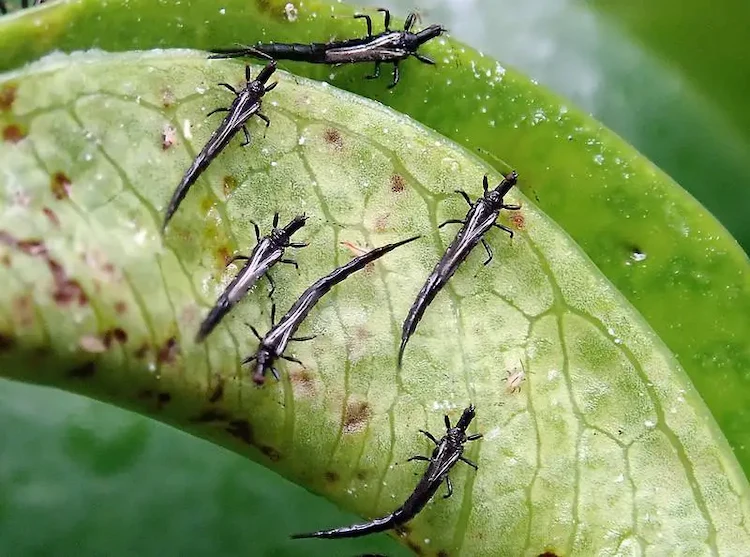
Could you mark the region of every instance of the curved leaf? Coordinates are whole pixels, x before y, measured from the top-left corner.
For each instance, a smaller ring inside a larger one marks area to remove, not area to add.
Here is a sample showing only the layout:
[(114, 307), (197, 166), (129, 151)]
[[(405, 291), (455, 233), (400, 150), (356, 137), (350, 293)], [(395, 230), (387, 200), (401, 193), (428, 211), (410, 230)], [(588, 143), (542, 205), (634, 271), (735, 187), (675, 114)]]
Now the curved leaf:
[[(443, 39), (427, 45), (424, 52), (441, 62), (437, 68), (411, 62), (403, 70), (403, 82), (395, 90), (387, 90), (384, 82), (364, 80), (362, 67), (326, 68), (287, 63), (295, 72), (318, 79), (331, 79), (337, 86), (375, 98), (407, 114), (473, 150), (491, 154), (487, 160), (501, 170), (503, 159), (533, 180), (534, 190), (524, 189), (579, 244), (599, 268), (636, 307), (677, 356), (713, 412), (745, 469), (750, 469), (750, 410), (750, 375), (743, 373), (750, 365), (750, 285), (748, 257), (720, 225), (687, 194), (608, 131), (511, 70), (461, 44)], [(286, 0), (226, 0), (220, 9), (210, 2), (155, 3), (143, 0), (103, 3), (93, 0), (70, 0), (6, 18), (0, 29), (0, 68), (8, 68), (55, 48), (70, 49), (97, 47), (119, 50), (173, 46), (214, 47), (218, 44), (267, 40), (303, 42), (361, 34), (362, 22), (350, 20), (351, 7), (311, 0), (299, 7), (296, 20), (285, 15)]]
[[(206, 63), (202, 53), (59, 56), (4, 81), (16, 87), (12, 107), (0, 117), (4, 132), (0, 258), (2, 336), (1, 371), (8, 377), (65, 388), (128, 406), (234, 449), (365, 516), (390, 512), (413, 489), (415, 466), (406, 458), (430, 450), (417, 427), (440, 433), (443, 412), (454, 416), (470, 401), (478, 406), (476, 429), (486, 435), (467, 451), (481, 469), (456, 468), (454, 499), (434, 501), (409, 527), (405, 542), (428, 553), (498, 554), (681, 548), (693, 552), (735, 553), (747, 546), (748, 482), (683, 371), (642, 319), (557, 226), (518, 192), (511, 196), (525, 207), (509, 222), (517, 236), (489, 235), (496, 257), (489, 267), (474, 253), (432, 305), (409, 346), (403, 370), (394, 367), (402, 317), (452, 234), (436, 223), (465, 214), (464, 203), (451, 192), (458, 187), (477, 195), (486, 167), (450, 143), (378, 104), (285, 74), (263, 107), (273, 124), (262, 140), (262, 124), (252, 124), (255, 140), (247, 150), (235, 143), (215, 161), (182, 205), (164, 241), (159, 232), (161, 211), (185, 167), (216, 125), (203, 116), (227, 98), (211, 83), (243, 77), (236, 63)], [(421, 232), (426, 238), (396, 251), (335, 289), (313, 312), (300, 332), (318, 334), (316, 341), (295, 346), (294, 354), (307, 365), (282, 364), (283, 381), (257, 390), (237, 363), (256, 346), (243, 321), (268, 327), (268, 299), (258, 288), (202, 346), (192, 342), (199, 321), (233, 271), (223, 269), (228, 256), (253, 244), (251, 219), (267, 226), (275, 210), (312, 215), (304, 230), (309, 246), (297, 254), (300, 270), (276, 269), (276, 303), (286, 309), (306, 285), (351, 256), (347, 245), (370, 247)], [(509, 391), (506, 374), (522, 361), (528, 374), (519, 393)], [(533, 171), (524, 183), (535, 188)]]

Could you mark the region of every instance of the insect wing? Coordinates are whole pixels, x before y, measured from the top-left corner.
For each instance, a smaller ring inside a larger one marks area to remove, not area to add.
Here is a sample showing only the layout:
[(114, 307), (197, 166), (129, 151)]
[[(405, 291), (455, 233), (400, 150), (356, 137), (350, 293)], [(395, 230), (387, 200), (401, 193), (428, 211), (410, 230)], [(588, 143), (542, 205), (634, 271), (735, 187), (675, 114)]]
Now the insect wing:
[(236, 303), (243, 297), (259, 278), (265, 274), (283, 255), (283, 250), (271, 245), (270, 239), (266, 238), (262, 238), (260, 243), (254, 249), (249, 259), (226, 290), (227, 299), (232, 303)]
[(440, 483), (445, 476), (458, 461), (462, 453), (462, 449), (450, 447), (445, 440), (437, 447), (436, 452), (433, 456), (424, 477), (426, 481), (431, 483), (435, 482)]

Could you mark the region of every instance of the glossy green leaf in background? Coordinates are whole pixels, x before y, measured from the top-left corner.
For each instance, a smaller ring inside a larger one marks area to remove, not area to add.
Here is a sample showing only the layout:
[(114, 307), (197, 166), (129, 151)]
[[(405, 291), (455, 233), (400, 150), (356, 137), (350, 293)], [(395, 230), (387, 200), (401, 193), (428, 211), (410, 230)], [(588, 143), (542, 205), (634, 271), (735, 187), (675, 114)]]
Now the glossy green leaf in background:
[[(414, 427), (437, 430), (444, 411), (454, 415), (471, 400), (481, 409), (475, 424), (486, 436), (467, 450), (481, 470), (455, 469), (455, 499), (435, 503), (411, 523), (405, 542), (423, 553), (481, 555), (669, 550), (677, 546), (688, 552), (736, 553), (750, 543), (744, 517), (750, 513), (747, 481), (701, 399), (664, 345), (569, 239), (528, 200), (511, 195), (525, 207), (511, 221), (517, 236), (490, 235), (496, 258), (487, 268), (478, 257), (469, 260), (431, 307), (410, 345), (403, 371), (394, 369), (401, 317), (452, 235), (436, 224), (466, 210), (453, 188), (477, 192), (486, 168), (449, 143), (377, 104), (287, 75), (263, 109), (274, 122), (265, 139), (244, 150), (236, 145), (216, 160), (173, 221), (164, 241), (159, 233), (161, 208), (189, 161), (214, 128), (201, 117), (223, 99), (209, 84), (243, 72), (236, 63), (206, 63), (202, 53), (59, 57), (7, 78), (0, 86), (15, 93), (4, 115), (2, 253), (2, 373), (8, 377), (65, 388), (130, 407), (232, 448), (364, 515), (382, 515), (411, 492), (415, 475), (404, 459), (429, 449)], [(287, 308), (304, 286), (346, 258), (344, 241), (369, 247), (421, 232), (425, 240), (399, 249), (331, 294), (305, 322), (303, 332), (319, 334), (314, 342), (293, 348), (307, 366), (283, 365), (283, 381), (257, 390), (237, 364), (256, 345), (242, 321), (265, 322), (268, 299), (261, 288), (202, 346), (191, 342), (201, 317), (223, 286), (226, 257), (253, 242), (252, 221), (268, 222), (275, 210), (312, 216), (303, 231), (310, 246), (296, 254), (301, 272), (276, 270), (276, 303)], [(581, 165), (624, 167), (635, 175), (649, 164), (613, 144), (613, 164), (577, 153)], [(572, 110), (560, 110), (554, 122), (583, 145), (589, 132)], [(505, 372), (519, 360), (526, 361), (527, 387), (517, 394), (508, 390)], [(135, 444), (125, 437), (123, 460)], [(169, 126), (175, 140), (163, 139)]]

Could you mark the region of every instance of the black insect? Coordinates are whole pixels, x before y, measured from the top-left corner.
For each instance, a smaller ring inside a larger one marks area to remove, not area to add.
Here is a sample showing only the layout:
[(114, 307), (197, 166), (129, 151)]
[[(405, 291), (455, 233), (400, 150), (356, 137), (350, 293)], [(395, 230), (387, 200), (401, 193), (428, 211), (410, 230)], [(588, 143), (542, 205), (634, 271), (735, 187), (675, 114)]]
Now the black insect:
[(278, 262), (289, 264), (298, 267), (295, 261), (288, 259), (283, 259), (284, 251), (286, 247), (301, 248), (309, 244), (291, 242), (291, 236), (305, 225), (306, 215), (297, 216), (293, 219), (283, 228), (278, 228), (279, 213), (275, 213), (273, 221), (273, 229), (269, 235), (261, 238), (258, 225), (253, 222), (257, 243), (250, 256), (234, 256), (229, 263), (239, 260), (247, 261), (243, 267), (221, 295), (201, 325), (195, 341), (200, 342), (205, 339), (231, 309), (250, 289), (264, 274), (271, 285), (269, 296), (273, 293), (275, 286), (271, 276), (266, 274), (272, 266)]
[[(21, 8), (23, 9), (28, 8), (31, 4), (31, 6), (35, 6), (43, 4), (45, 0), (33, 0), (30, 5), (29, 0), (21, 0)], [(0, 0), (0, 15), (8, 13), (8, 9), (5, 0)]]
[(266, 86), (267, 82), (276, 69), (276, 62), (271, 60), (259, 73), (256, 79), (252, 80), (250, 67), (246, 66), (245, 74), (246, 80), (246, 87), (239, 91), (232, 86), (226, 83), (219, 84), (234, 93), (236, 97), (229, 108), (218, 108), (210, 112), (207, 116), (220, 112), (228, 112), (218, 128), (211, 136), (186, 173), (174, 193), (167, 208), (163, 228), (165, 228), (189, 189), (217, 155), (223, 150), (238, 131), (242, 129), (246, 138), (242, 146), (250, 144), (250, 137), (245, 123), (254, 115), (266, 122), (266, 127), (270, 126), (270, 120), (260, 112), (262, 97), (276, 86), (278, 82), (273, 82)]
[(502, 209), (517, 210), (522, 208), (518, 205), (505, 205), (502, 199), (517, 182), (518, 174), (514, 171), (502, 179), (496, 188), (489, 190), (487, 175), (483, 180), (484, 194), (473, 204), (466, 191), (456, 190), (467, 202), (470, 208), (464, 220), (451, 219), (439, 225), (439, 229), (448, 224), (463, 224), (461, 229), (431, 273), (412, 306), (403, 325), (401, 344), (398, 357), (398, 365), (401, 366), (404, 350), (409, 339), (416, 329), (428, 306), (453, 275), (475, 246), (481, 241), (488, 255), (484, 265), (489, 264), (493, 257), (491, 248), (482, 237), (494, 226), (509, 233), (512, 239), (514, 233), (508, 227), (495, 223)]
[(252, 379), (258, 384), (263, 384), (265, 380), (265, 374), (270, 369), (275, 378), (279, 380), (279, 374), (273, 366), (274, 360), (279, 357), (283, 359), (303, 365), (298, 359), (283, 354), (290, 341), (306, 341), (315, 338), (314, 336), (296, 338), (292, 336), (318, 301), (336, 285), (354, 273), (364, 268), (367, 264), (376, 260), (396, 248), (420, 238), (416, 236), (408, 239), (376, 248), (355, 258), (314, 283), (305, 291), (281, 320), (275, 325), (275, 305), (272, 306), (272, 329), (262, 338), (255, 328), (249, 325), (253, 332), (260, 342), (258, 349), (254, 355), (243, 360), (243, 365), (256, 360), (256, 369)]
[(395, 87), (399, 80), (399, 63), (411, 56), (426, 64), (435, 64), (433, 60), (416, 52), (421, 45), (443, 33), (445, 29), (439, 25), (432, 25), (416, 33), (410, 32), (417, 16), (413, 12), (407, 16), (403, 32), (390, 30), (390, 12), (386, 9), (379, 9), (384, 15), (384, 23), (385, 31), (376, 35), (372, 35), (372, 22), (369, 15), (357, 14), (353, 17), (365, 19), (367, 27), (367, 36), (362, 38), (324, 43), (298, 44), (270, 43), (232, 49), (216, 49), (210, 58), (223, 58), (255, 56), (260, 52), (277, 59), (282, 59), (312, 63), (340, 65), (346, 63), (375, 62), (374, 74), (367, 79), (379, 78), (381, 63), (394, 63), (393, 80), (389, 88)]
[(475, 407), (471, 405), (464, 410), (455, 427), (451, 427), (449, 417), (445, 415), (446, 434), (438, 441), (430, 432), (419, 430), (436, 445), (430, 458), (415, 455), (407, 460), (412, 461), (417, 460), (429, 462), (427, 469), (411, 495), (402, 506), (387, 516), (351, 526), (302, 534), (293, 535), (292, 538), (345, 538), (358, 537), (391, 529), (406, 523), (417, 515), (435, 494), (444, 480), (448, 491), (444, 498), (452, 496), (453, 489), (448, 473), (459, 460), (464, 462), (477, 470), (477, 465), (463, 456), (465, 442), (482, 438), (481, 434), (466, 435), (466, 430), (475, 416)]

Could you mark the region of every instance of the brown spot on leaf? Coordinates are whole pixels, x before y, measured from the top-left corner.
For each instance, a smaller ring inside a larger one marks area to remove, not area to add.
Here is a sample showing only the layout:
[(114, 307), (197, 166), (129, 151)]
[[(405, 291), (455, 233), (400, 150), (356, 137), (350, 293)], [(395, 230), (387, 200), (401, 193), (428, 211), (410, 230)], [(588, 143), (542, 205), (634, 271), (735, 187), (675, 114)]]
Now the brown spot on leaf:
[(222, 399), (224, 394), (224, 385), (225, 381), (221, 376), (217, 376), (217, 382), (210, 394), (208, 399), (210, 403), (215, 403)]
[(172, 397), (170, 393), (166, 392), (160, 392), (157, 396), (157, 409), (160, 410), (167, 404), (171, 401)]
[(94, 362), (91, 361), (77, 367), (70, 371), (68, 375), (73, 378), (80, 379), (87, 379), (93, 376), (96, 370)]
[(236, 188), (238, 184), (236, 178), (230, 175), (225, 175), (222, 182), (223, 184), (223, 191), (225, 196), (229, 196)]
[(327, 482), (332, 483), (336, 483), (339, 479), (339, 474), (334, 471), (326, 471), (324, 474), (324, 478)]
[(253, 435), (251, 426), (247, 420), (231, 420), (225, 430), (231, 435), (241, 440), (250, 445), (253, 445)]
[(6, 334), (0, 333), (0, 352), (9, 350), (13, 347), (15, 343), (14, 338)]
[(388, 226), (388, 220), (391, 213), (386, 213), (380, 215), (375, 219), (374, 226), (376, 232), (383, 232), (387, 230)]
[(71, 187), (71, 181), (65, 173), (61, 172), (56, 172), (51, 179), (51, 190), (56, 199), (61, 200), (69, 198)]
[(515, 211), (510, 213), (510, 217), (509, 218), (512, 224), (515, 228), (519, 230), (523, 230), (525, 226), (525, 219), (523, 215), (520, 211)]
[(119, 327), (108, 330), (104, 333), (103, 337), (103, 341), (105, 345), (109, 348), (114, 341), (123, 344), (127, 342), (128, 336), (125, 330)]
[(0, 111), (10, 111), (15, 100), (16, 96), (17, 88), (17, 84), (7, 83), (0, 89)]
[(281, 459), (281, 454), (277, 450), (272, 447), (264, 445), (260, 447), (261, 452), (266, 456), (273, 462), (277, 462)]
[(405, 181), (403, 177), (398, 174), (392, 175), (390, 180), (391, 186), (391, 192), (398, 193), (403, 192), (405, 185)]
[(333, 128), (327, 128), (324, 132), (324, 139), (327, 143), (332, 145), (338, 149), (341, 149), (343, 145), (342, 138), (340, 133), (337, 129)]
[(356, 478), (361, 481), (365, 481), (368, 477), (368, 473), (364, 470), (361, 469), (356, 471)]
[(3, 128), (3, 137), (4, 141), (13, 143), (17, 143), (21, 141), (25, 136), (25, 135), (21, 128), (17, 125), (13, 124), (9, 124)]
[(371, 415), (371, 410), (368, 403), (364, 401), (349, 401), (347, 405), (344, 417), (344, 433), (354, 433), (364, 430)]
[(406, 540), (406, 545), (417, 555), (422, 555), (423, 553), (423, 549), (413, 541), (409, 539)]
[(175, 362), (177, 356), (180, 350), (179, 345), (175, 337), (170, 337), (160, 349), (157, 356), (157, 362), (162, 363), (171, 364)]
[(24, 295), (14, 298), (12, 304), (14, 316), (21, 327), (30, 327), (34, 321), (33, 303), (30, 295)]
[(149, 351), (149, 347), (148, 345), (144, 343), (134, 352), (134, 356), (138, 359), (144, 359), (147, 355)]
[(60, 264), (51, 258), (47, 257), (48, 266), (53, 276), (55, 287), (53, 294), (53, 298), (59, 305), (64, 306), (76, 303), (80, 306), (85, 306), (88, 302), (88, 297), (77, 280), (69, 278)]
[(177, 142), (177, 135), (176, 130), (173, 126), (169, 124), (165, 124), (162, 130), (162, 149), (167, 150)]
[(193, 422), (203, 423), (214, 422), (225, 422), (229, 421), (230, 417), (227, 413), (221, 410), (215, 409), (207, 409), (199, 415), (191, 420)]
[(123, 314), (127, 311), (127, 307), (126, 303), (122, 301), (119, 301), (114, 304), (114, 308), (115, 312), (121, 315)]
[(445, 550), (441, 550), (437, 552), (437, 557), (449, 557), (449, 553)]
[(315, 392), (315, 383), (312, 374), (306, 369), (301, 369), (290, 372), (289, 376), (293, 389), (298, 396), (312, 396)]
[(47, 207), (44, 207), (42, 210), (44, 214), (52, 225), (57, 228), (61, 227), (59, 219), (54, 211)]
[(222, 266), (226, 267), (231, 259), (232, 256), (230, 254), (227, 246), (221, 246), (217, 251), (217, 256), (218, 260)]
[(0, 258), (0, 263), (2, 263), (6, 268), (10, 268), (11, 266), (11, 260), (9, 255), (7, 254), (3, 254), (2, 258)]

